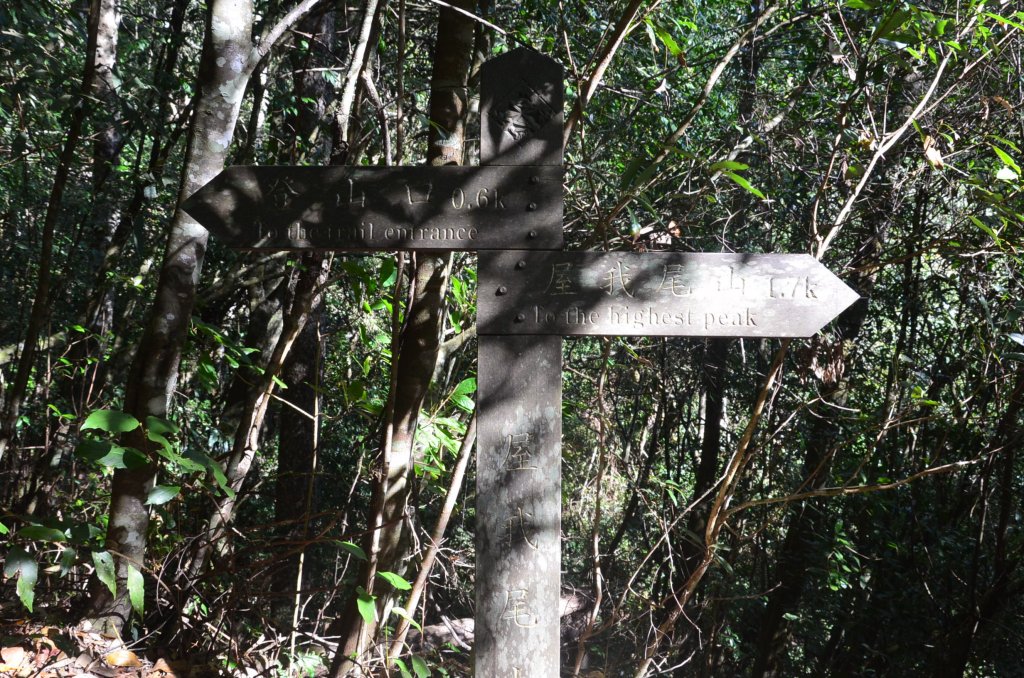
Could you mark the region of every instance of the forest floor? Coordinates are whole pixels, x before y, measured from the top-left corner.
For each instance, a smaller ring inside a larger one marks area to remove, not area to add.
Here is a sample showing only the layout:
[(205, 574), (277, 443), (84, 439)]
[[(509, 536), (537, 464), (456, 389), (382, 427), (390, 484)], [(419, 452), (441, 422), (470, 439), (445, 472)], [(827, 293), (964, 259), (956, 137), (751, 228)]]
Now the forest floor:
[(177, 661), (161, 658), (150, 660), (127, 648), (122, 640), (71, 628), (47, 626), (24, 619), (16, 620), (0, 619), (0, 676), (52, 678), (62, 678), (66, 676), (94, 676), (100, 678), (183, 678), (190, 676), (209, 674), (204, 671), (198, 672), (186, 661)]

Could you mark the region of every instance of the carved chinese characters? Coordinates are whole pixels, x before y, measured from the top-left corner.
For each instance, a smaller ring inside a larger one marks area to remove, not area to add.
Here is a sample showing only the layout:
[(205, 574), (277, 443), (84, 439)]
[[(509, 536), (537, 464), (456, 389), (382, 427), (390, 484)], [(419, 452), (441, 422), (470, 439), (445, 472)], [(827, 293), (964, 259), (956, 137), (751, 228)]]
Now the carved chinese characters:
[(579, 335), (622, 335), (782, 337), (811, 335), (859, 297), (809, 255), (768, 255), (595, 252), (503, 252), (480, 254), (481, 280), (493, 281), (491, 287), (480, 286), (478, 318), (481, 334), (504, 333)]
[(561, 167), (469, 167), (448, 166), (379, 168), (359, 167), (230, 167), (182, 204), (184, 209), (231, 247), (262, 250), (315, 249), (353, 250), (434, 249), (480, 250), (497, 248), (546, 249), (561, 247)]
[(561, 404), (561, 339), (556, 337), (481, 337), (478, 362), (479, 405), (481, 414), (479, 426), (477, 476), (477, 554), (476, 675), (496, 676), (535, 675), (557, 674), (559, 640)]

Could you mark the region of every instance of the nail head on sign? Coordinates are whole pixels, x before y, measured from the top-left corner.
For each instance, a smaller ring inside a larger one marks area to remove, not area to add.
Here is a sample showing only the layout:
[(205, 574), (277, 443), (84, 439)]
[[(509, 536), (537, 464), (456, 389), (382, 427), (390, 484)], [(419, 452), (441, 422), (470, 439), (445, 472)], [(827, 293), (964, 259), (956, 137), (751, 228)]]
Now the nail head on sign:
[(507, 287), (505, 286), (499, 286), (497, 292), (499, 295), (503, 295), (507, 293)]

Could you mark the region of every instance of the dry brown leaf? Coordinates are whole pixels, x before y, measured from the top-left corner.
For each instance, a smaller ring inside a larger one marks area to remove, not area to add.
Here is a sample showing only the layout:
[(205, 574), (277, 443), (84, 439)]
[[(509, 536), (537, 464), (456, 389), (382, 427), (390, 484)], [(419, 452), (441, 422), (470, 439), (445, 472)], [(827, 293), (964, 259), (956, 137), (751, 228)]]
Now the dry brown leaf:
[(110, 666), (119, 667), (140, 667), (142, 663), (136, 654), (129, 650), (121, 649), (112, 651), (104, 656), (104, 662)]
[(923, 147), (924, 155), (926, 160), (932, 168), (941, 169), (944, 167), (944, 160), (937, 146), (936, 140), (932, 136), (928, 135), (924, 138)]
[[(23, 648), (19, 646), (3, 647), (0, 651), (0, 659), (7, 667), (17, 667), (23, 663), (27, 656), (27, 651)], [(5, 668), (4, 670), (10, 670), (9, 668)]]
[(179, 675), (165, 659), (162, 658), (157, 660), (152, 669), (146, 674), (146, 678), (178, 678)]

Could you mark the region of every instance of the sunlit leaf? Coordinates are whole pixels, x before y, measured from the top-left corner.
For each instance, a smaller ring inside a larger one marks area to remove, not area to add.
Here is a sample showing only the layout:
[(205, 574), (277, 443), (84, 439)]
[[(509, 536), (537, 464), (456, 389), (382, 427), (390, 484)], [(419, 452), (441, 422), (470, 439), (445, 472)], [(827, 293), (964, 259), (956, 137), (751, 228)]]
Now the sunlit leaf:
[(733, 172), (726, 171), (722, 174), (727, 177), (744, 189), (761, 199), (765, 199), (765, 195), (759, 190), (753, 186), (743, 177)]
[(110, 590), (112, 596), (116, 596), (116, 578), (114, 562), (111, 554), (106, 551), (93, 551), (92, 558), (96, 571), (97, 578)]
[(161, 505), (166, 503), (178, 495), (181, 489), (180, 486), (171, 486), (157, 485), (151, 489), (147, 496), (145, 503), (147, 505)]
[(127, 587), (131, 604), (135, 612), (141, 617), (144, 609), (144, 579), (142, 573), (132, 565), (128, 563), (127, 582)]
[(376, 617), (376, 612), (375, 597), (366, 592), (366, 590), (361, 586), (357, 588), (357, 598), (356, 602), (359, 613), (368, 625), (373, 623)]
[(398, 590), (409, 590), (413, 587), (408, 581), (396, 573), (384, 571), (381, 571), (376, 574), (389, 583), (393, 587)]
[(84, 430), (91, 429), (97, 429), (112, 433), (118, 433), (129, 432), (139, 427), (141, 423), (134, 417), (121, 411), (113, 410), (96, 410), (89, 414), (81, 428)]

